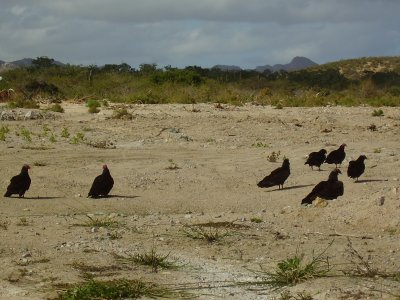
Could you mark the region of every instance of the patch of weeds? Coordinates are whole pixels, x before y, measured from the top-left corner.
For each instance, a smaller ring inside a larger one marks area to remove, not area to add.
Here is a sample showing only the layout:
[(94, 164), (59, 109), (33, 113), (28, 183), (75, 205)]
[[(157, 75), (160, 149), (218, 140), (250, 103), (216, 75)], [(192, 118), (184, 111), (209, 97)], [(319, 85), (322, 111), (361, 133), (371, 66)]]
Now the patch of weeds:
[(95, 148), (106, 149), (115, 149), (116, 147), (113, 143), (105, 140), (100, 140), (102, 141), (90, 141), (86, 142), (87, 145)]
[(118, 279), (120, 280), (106, 281), (101, 281), (91, 280), (72, 286), (56, 286), (56, 288), (64, 288), (64, 291), (59, 296), (59, 300), (82, 300), (105, 299), (113, 300), (114, 299), (138, 299), (143, 297), (150, 298), (190, 298), (194, 296), (186, 292), (177, 290), (138, 280), (134, 280)]
[(57, 141), (55, 135), (52, 133), (49, 138), (49, 141), (52, 143), (56, 143)]
[(6, 137), (6, 136), (9, 132), (10, 131), (8, 127), (9, 126), (3, 125), (0, 128), (0, 141), (5, 141)]
[(216, 143), (216, 139), (214, 138), (207, 138), (206, 142), (209, 143)]
[(103, 266), (99, 266), (89, 265), (83, 262), (79, 262), (75, 261), (71, 265), (73, 268), (81, 272), (85, 278), (92, 278), (96, 276), (102, 275), (103, 276), (107, 275), (108, 276), (112, 275), (114, 271), (121, 270), (121, 267), (115, 265)]
[(366, 128), (369, 130), (373, 131), (377, 131), (377, 126), (376, 125), (372, 123), (373, 124), (371, 124)]
[(262, 274), (266, 276), (262, 283), (276, 287), (281, 287), (285, 286), (294, 285), (307, 280), (320, 277), (326, 277), (331, 269), (329, 262), (329, 257), (324, 257), (326, 250), (332, 245), (332, 241), (326, 249), (316, 256), (312, 258), (310, 262), (304, 264), (304, 255), (300, 255), (296, 254), (294, 256), (278, 262), (276, 270), (273, 273), (264, 271), (260, 272)]
[(130, 114), (126, 108), (121, 108), (123, 109), (117, 109), (113, 111), (112, 118), (115, 119), (124, 119), (131, 120), (133, 119), (133, 115), (131, 113)]
[(384, 113), (382, 109), (377, 109), (379, 110), (375, 110), (372, 112), (372, 116), (377, 117), (385, 116), (384, 115)]
[(171, 260), (169, 259), (170, 253), (164, 255), (159, 253), (153, 248), (148, 252), (139, 253), (129, 256), (122, 256), (115, 254), (116, 259), (121, 262), (126, 263), (132, 262), (136, 264), (143, 265), (151, 267), (153, 272), (158, 272), (159, 268), (166, 269), (175, 269), (179, 268), (179, 266), (176, 259)]
[(75, 134), (70, 141), (71, 144), (75, 144), (73, 145), (79, 144), (83, 142), (85, 138), (84, 134), (80, 132), (79, 132)]
[(343, 270), (342, 272), (347, 275), (355, 276), (366, 277), (372, 278), (378, 275), (381, 275), (380, 271), (376, 268), (372, 267), (370, 262), (366, 259), (354, 248), (350, 239), (348, 237), (347, 249), (346, 253), (350, 254), (349, 255), (349, 262), (352, 267), (350, 270)]
[(280, 152), (280, 151), (277, 152), (273, 151), (272, 153), (267, 156), (267, 160), (270, 162), (277, 162), (281, 153)]
[(117, 240), (122, 238), (122, 234), (116, 231), (108, 233), (107, 234), (108, 238), (111, 240)]
[(275, 109), (283, 109), (283, 105), (280, 103), (278, 103), (275, 107)]
[(43, 136), (47, 137), (49, 134), (51, 130), (48, 128), (47, 124), (44, 124), (42, 128), (43, 134)]
[(299, 292), (294, 295), (289, 291), (286, 291), (282, 292), (277, 300), (313, 300), (313, 298), (310, 294), (302, 292)]
[(381, 153), (382, 149), (381, 151), (381, 148), (375, 148), (373, 151), (373, 153), (377, 153), (375, 154)]
[(32, 100), (27, 100), (19, 99), (19, 100), (11, 102), (8, 105), (9, 108), (20, 108), (35, 109), (39, 108), (39, 106), (37, 102)]
[(251, 145), (252, 147), (261, 148), (265, 148), (269, 147), (269, 145), (264, 143), (260, 141), (258, 141), (256, 142)]
[(32, 142), (32, 139), (31, 134), (32, 134), (30, 130), (23, 126), (22, 126), (18, 135), (19, 135), (25, 140), (28, 142)]
[(170, 164), (167, 168), (166, 166), (166, 170), (173, 170), (182, 169), (177, 165), (178, 164), (174, 162), (173, 159), (168, 159), (168, 161)]
[(4, 220), (0, 221), (0, 228), (4, 230), (7, 230), (9, 225), (9, 221), (2, 221)]
[(261, 218), (257, 217), (252, 217), (250, 220), (251, 222), (256, 223), (262, 223), (263, 221)]
[(88, 107), (88, 112), (91, 113), (96, 113), (100, 112), (99, 106), (100, 108), (101, 104), (98, 100), (91, 99), (86, 102), (86, 106)]
[(115, 228), (120, 226), (120, 223), (107, 217), (97, 218), (89, 216), (87, 216), (88, 220), (85, 222), (81, 224), (75, 224), (76, 226), (91, 227), (98, 227), (111, 228)]
[(42, 167), (42, 166), (46, 166), (47, 164), (47, 163), (35, 161), (33, 164), (33, 166)]
[(64, 127), (61, 132), (61, 137), (64, 138), (69, 138), (70, 136), (70, 135), (69, 131), (67, 127)]
[(209, 243), (213, 243), (221, 240), (225, 237), (233, 234), (225, 229), (222, 233), (220, 229), (220, 228), (213, 227), (209, 226), (208, 227), (204, 226), (199, 226), (193, 225), (195, 226), (186, 226), (183, 230), (184, 234), (189, 237), (193, 239), (199, 239), (207, 241)]
[(18, 226), (28, 226), (32, 224), (32, 222), (30, 222), (27, 218), (23, 217), (22, 216), (16, 224)]
[(57, 103), (53, 105), (47, 110), (54, 112), (60, 113), (64, 113), (64, 110), (62, 106), (58, 103)]

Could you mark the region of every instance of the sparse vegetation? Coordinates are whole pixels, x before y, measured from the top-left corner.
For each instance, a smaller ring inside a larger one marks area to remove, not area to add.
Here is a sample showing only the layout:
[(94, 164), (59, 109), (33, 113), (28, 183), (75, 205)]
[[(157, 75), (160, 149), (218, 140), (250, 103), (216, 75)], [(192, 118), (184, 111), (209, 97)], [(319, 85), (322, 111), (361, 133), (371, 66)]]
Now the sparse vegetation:
[(23, 217), (22, 216), (16, 224), (18, 226), (28, 226), (32, 224), (32, 222), (30, 222), (27, 218)]
[(169, 164), (170, 165), (165, 168), (168, 170), (176, 170), (181, 168), (176, 164), (178, 163), (175, 163), (173, 159), (168, 159)]
[(250, 220), (251, 222), (256, 223), (262, 223), (263, 222), (262, 218), (258, 217), (252, 217)]
[(9, 132), (10, 131), (8, 127), (9, 126), (3, 125), (0, 128), (0, 141), (5, 141), (6, 137), (6, 136)]
[(61, 132), (61, 137), (64, 138), (69, 138), (70, 136), (70, 134), (68, 128), (64, 127)]
[(204, 240), (210, 243), (213, 243), (219, 241), (225, 237), (233, 234), (225, 229), (224, 229), (222, 233), (220, 227), (208, 226), (201, 226), (195, 225), (193, 226), (186, 226), (183, 230), (184, 234), (189, 237), (193, 239), (199, 239)]
[(166, 254), (161, 254), (156, 251), (154, 247), (150, 251), (139, 253), (129, 256), (125, 256), (115, 255), (118, 261), (125, 263), (133, 262), (133, 263), (147, 266), (151, 266), (153, 272), (158, 272), (159, 268), (168, 269), (175, 269), (179, 267), (175, 259), (171, 260), (170, 257), (170, 253)]
[(7, 230), (9, 225), (9, 221), (0, 220), (0, 228), (4, 230)]
[(64, 108), (58, 103), (54, 104), (48, 109), (51, 111), (59, 113), (64, 113)]
[(281, 151), (276, 152), (274, 151), (267, 156), (267, 160), (270, 162), (277, 162), (281, 153), (279, 152)]
[(261, 281), (265, 284), (275, 287), (280, 287), (294, 285), (307, 280), (319, 277), (326, 277), (331, 269), (328, 256), (325, 257), (325, 253), (332, 244), (334, 242), (331, 242), (326, 249), (306, 263), (304, 261), (304, 255), (298, 255), (297, 252), (294, 256), (278, 262), (276, 270), (273, 272), (265, 271), (259, 272), (264, 279)]
[(380, 148), (375, 148), (373, 151), (373, 153), (377, 154), (382, 152), (382, 149)]
[(117, 109), (113, 111), (112, 118), (115, 119), (124, 119), (129, 120), (133, 119), (133, 115), (131, 113), (130, 114), (126, 108), (121, 108), (123, 109)]
[(118, 279), (120, 280), (108, 281), (102, 281), (90, 280), (83, 283), (72, 286), (64, 286), (64, 290), (59, 297), (60, 300), (83, 300), (106, 299), (112, 300), (115, 299), (138, 299), (143, 297), (152, 298), (186, 298), (189, 294), (185, 292), (181, 292), (164, 287), (138, 280), (134, 280)]
[(75, 134), (70, 141), (70, 143), (75, 145), (78, 144), (82, 143), (85, 139), (85, 135), (83, 133), (79, 132)]
[(97, 218), (95, 217), (87, 216), (88, 220), (86, 222), (79, 224), (75, 224), (76, 226), (93, 227), (100, 227), (111, 228), (115, 228), (120, 226), (120, 223), (110, 218), (106, 217), (101, 217)]
[(31, 134), (32, 134), (30, 130), (23, 126), (22, 126), (20, 130), (18, 135), (20, 135), (24, 140), (28, 142), (32, 142), (32, 139)]
[(38, 109), (39, 107), (39, 106), (36, 101), (23, 99), (18, 99), (18, 100), (10, 102), (8, 105), (9, 108), (19, 108), (34, 109)]
[(100, 112), (99, 106), (100, 108), (101, 104), (98, 100), (91, 99), (86, 102), (86, 106), (88, 107), (88, 112), (91, 113), (96, 113)]
[(384, 113), (382, 109), (377, 109), (376, 111), (376, 109), (372, 112), (372, 116), (377, 117), (384, 116)]
[(261, 141), (257, 141), (251, 145), (253, 146), (251, 147), (261, 148), (265, 148), (269, 147), (268, 144), (264, 143)]

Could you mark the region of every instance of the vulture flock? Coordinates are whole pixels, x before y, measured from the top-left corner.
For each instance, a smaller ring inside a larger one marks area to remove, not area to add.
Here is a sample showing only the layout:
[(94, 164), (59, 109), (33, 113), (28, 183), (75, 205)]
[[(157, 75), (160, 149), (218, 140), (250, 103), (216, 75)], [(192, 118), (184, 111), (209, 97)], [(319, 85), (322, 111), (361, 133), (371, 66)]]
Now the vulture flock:
[[(342, 163), (346, 156), (345, 150), (346, 144), (342, 144), (338, 149), (331, 151), (328, 155), (326, 150), (322, 149), (317, 152), (311, 152), (308, 157), (305, 163), (309, 165), (312, 170), (315, 165), (320, 171), (320, 166), (324, 163), (331, 164), (335, 164), (335, 168), (331, 171), (327, 180), (319, 182), (304, 199), (300, 203), (305, 206), (310, 205), (317, 197), (328, 200), (336, 199), (344, 194), (344, 187), (342, 182), (338, 180), (338, 175), (343, 173), (338, 168)], [(107, 166), (103, 165), (103, 172), (95, 178), (89, 191), (87, 197), (97, 198), (102, 197), (107, 197), (113, 187), (114, 181)], [(22, 166), (20, 174), (12, 177), (5, 193), (3, 197), (10, 197), (14, 194), (18, 194), (19, 197), (24, 197), (25, 193), (29, 188), (31, 184), (31, 180), (28, 171), (31, 167), (26, 164)], [(285, 182), (290, 175), (290, 166), (289, 159), (285, 158), (281, 167), (274, 170), (256, 185), (261, 188), (266, 188), (278, 185), (278, 189), (282, 189)], [(350, 161), (347, 170), (347, 175), (351, 178), (358, 180), (365, 170), (364, 160), (368, 158), (364, 155), (360, 155), (357, 160)]]
[[(346, 144), (342, 144), (338, 149), (331, 151), (328, 155), (326, 150), (322, 149), (317, 152), (312, 152), (309, 154), (305, 164), (310, 166), (312, 170), (314, 166), (321, 170), (320, 167), (323, 163), (331, 164), (335, 164), (335, 168), (331, 171), (327, 180), (319, 182), (305, 198), (301, 201), (301, 205), (306, 206), (311, 205), (313, 201), (318, 197), (327, 200), (333, 200), (344, 194), (344, 187), (343, 182), (338, 180), (338, 175), (343, 173), (338, 168), (342, 163), (346, 156), (345, 150)], [(290, 164), (288, 159), (284, 159), (282, 166), (274, 170), (257, 184), (258, 187), (265, 188), (278, 185), (278, 189), (283, 189), (283, 185), (289, 176), (290, 174)], [(360, 155), (357, 160), (350, 161), (347, 170), (348, 177), (355, 178), (357, 183), (359, 177), (364, 173), (365, 168), (364, 160), (368, 158), (364, 155)]]
[[(87, 197), (97, 198), (102, 197), (107, 197), (112, 188), (114, 184), (114, 181), (107, 166), (108, 165), (103, 165), (103, 172), (95, 178), (90, 189)], [(28, 171), (30, 168), (30, 166), (26, 164), (22, 167), (20, 174), (12, 177), (5, 193), (3, 197), (10, 197), (14, 194), (18, 194), (20, 198), (24, 196), (25, 192), (30, 188), (31, 180)]]

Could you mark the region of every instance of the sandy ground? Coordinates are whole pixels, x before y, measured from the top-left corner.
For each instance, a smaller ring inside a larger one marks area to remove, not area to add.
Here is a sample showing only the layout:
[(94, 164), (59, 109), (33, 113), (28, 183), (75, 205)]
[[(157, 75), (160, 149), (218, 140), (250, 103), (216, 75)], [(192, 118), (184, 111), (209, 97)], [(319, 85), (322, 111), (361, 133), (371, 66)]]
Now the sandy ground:
[[(111, 119), (113, 107), (106, 108), (97, 114), (89, 114), (83, 104), (64, 103), (65, 113), (51, 118), (32, 120), (0, 121), (10, 129), (4, 141), (0, 141), (1, 195), (5, 190), (11, 177), (17, 174), (24, 163), (30, 164), (32, 184), (24, 199), (1, 197), (0, 202), (0, 261), (2, 268), (0, 279), (0, 299), (46, 299), (58, 296), (54, 284), (76, 283), (84, 281), (79, 265), (103, 267), (91, 273), (99, 280), (126, 278), (191, 287), (191, 291), (201, 299), (280, 299), (282, 291), (309, 294), (315, 299), (396, 299), (400, 294), (400, 283), (390, 278), (357, 276), (343, 276), (343, 271), (357, 270), (356, 258), (351, 253), (349, 241), (370, 265), (385, 274), (400, 272), (400, 173), (400, 108), (383, 108), (384, 117), (372, 117), (372, 107), (343, 108), (335, 107), (274, 109), (270, 107), (248, 105), (241, 107), (225, 106), (219, 108), (212, 104), (186, 105), (138, 105), (126, 106), (133, 116), (131, 120)], [(301, 208), (300, 201), (319, 181), (327, 179), (332, 166), (324, 164), (321, 171), (312, 170), (304, 164), (307, 154), (320, 149), (334, 150), (346, 142), (346, 159), (341, 168), (345, 191), (343, 196), (324, 207)], [(264, 278), (253, 270), (275, 271), (278, 261), (302, 254), (306, 262), (325, 249), (335, 277), (311, 279), (293, 286), (273, 291), (266, 285), (248, 285)], [(152, 251), (171, 256), (181, 267), (176, 270), (161, 269), (156, 274), (149, 267), (123, 264), (115, 258), (115, 254), (127, 256)], [(186, 236), (187, 226), (209, 222), (236, 225), (219, 229), (230, 234), (214, 243)], [(95, 176), (99, 175), (104, 162), (108, 165), (115, 182), (110, 198), (104, 199), (87, 199), (86, 195)], [(291, 172), (283, 190), (257, 188), (256, 183), (281, 164), (283, 157), (290, 158)], [(347, 163), (361, 154), (367, 155), (366, 170), (358, 184), (346, 176)], [(90, 219), (115, 220), (119, 226), (112, 228), (75, 226), (89, 223)], [(28, 142), (20, 130), (24, 127), (29, 130), (32, 142)], [(277, 162), (269, 162), (268, 157), (274, 152), (280, 152)], [(78, 134), (83, 134), (83, 140), (70, 141)], [(65, 127), (71, 137), (60, 136)], [(367, 129), (372, 123), (377, 127), (375, 131)]]

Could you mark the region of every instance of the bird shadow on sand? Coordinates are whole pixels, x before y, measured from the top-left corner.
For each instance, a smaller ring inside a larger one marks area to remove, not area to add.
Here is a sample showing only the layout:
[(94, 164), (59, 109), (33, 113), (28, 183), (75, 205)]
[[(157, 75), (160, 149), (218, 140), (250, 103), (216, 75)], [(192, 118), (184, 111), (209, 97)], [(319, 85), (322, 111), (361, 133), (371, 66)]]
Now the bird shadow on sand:
[(295, 189), (308, 187), (313, 186), (314, 186), (314, 184), (310, 184), (308, 185), (300, 185), (285, 187), (281, 189), (276, 189), (265, 191), (268, 192), (279, 191)]
[(21, 198), (17, 196), (13, 197), (7, 197), (10, 198), (18, 199), (35, 200), (51, 200), (64, 198), (66, 197), (56, 196), (44, 196), (28, 197), (21, 197)]
[(105, 197), (95, 197), (92, 199), (106, 199), (121, 198), (121, 200), (126, 199), (132, 199), (140, 197), (141, 196), (137, 196), (133, 195), (134, 196), (129, 195), (125, 195), (111, 194), (113, 195), (109, 195)]
[(362, 180), (354, 181), (354, 183), (360, 183), (375, 182), (385, 182), (390, 180), (387, 179), (366, 179)]

